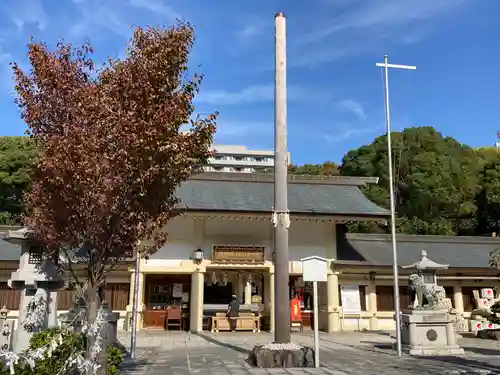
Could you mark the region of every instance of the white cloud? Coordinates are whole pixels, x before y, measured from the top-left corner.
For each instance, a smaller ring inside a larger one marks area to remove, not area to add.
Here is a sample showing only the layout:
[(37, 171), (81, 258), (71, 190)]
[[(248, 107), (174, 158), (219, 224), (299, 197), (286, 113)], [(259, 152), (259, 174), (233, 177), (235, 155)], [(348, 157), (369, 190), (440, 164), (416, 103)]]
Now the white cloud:
[(238, 34), (241, 38), (246, 39), (255, 38), (261, 36), (270, 31), (272, 23), (265, 21), (263, 21), (261, 17), (255, 18), (257, 17), (252, 17), (247, 23), (244, 27), (238, 30)]
[(78, 6), (79, 18), (74, 22), (72, 24), (69, 31), (70, 38), (75, 38), (97, 36), (101, 35), (102, 31), (105, 30), (110, 31), (116, 35), (121, 37), (127, 39), (133, 34), (130, 26), (122, 20), (121, 15), (117, 8), (112, 7), (99, 3), (91, 6), (83, 5)]
[(180, 14), (174, 10), (174, 8), (166, 4), (166, 1), (162, 0), (130, 0), (130, 4), (132, 7), (144, 9), (153, 13), (160, 14), (169, 18), (170, 21), (182, 18)]
[(272, 121), (242, 121), (227, 119), (222, 119), (217, 121), (217, 132), (215, 136), (215, 144), (243, 144), (249, 147), (265, 148), (272, 146), (274, 139), (273, 137), (274, 125)]
[[(322, 47), (313, 50), (308, 53), (299, 52), (293, 53), (287, 62), (289, 67), (316, 67), (322, 64), (339, 60), (360, 52), (366, 48), (370, 47), (369, 43), (360, 42), (362, 43), (346, 45), (339, 45), (334, 48), (330, 48), (326, 49)], [(270, 69), (272, 68), (268, 67), (266, 68)]]
[(387, 27), (404, 26), (410, 23), (421, 22), (445, 15), (458, 8), (464, 4), (467, 0), (442, 0), (438, 1), (432, 0), (372, 0), (369, 2), (358, 2), (359, 5), (354, 6), (343, 14), (328, 21), (331, 26), (325, 27), (321, 27), (317, 30), (300, 38), (300, 42), (317, 42), (326, 37), (343, 31), (352, 30), (362, 30), (382, 28)]
[(35, 24), (40, 31), (42, 31), (46, 29), (48, 22), (48, 17), (44, 10), (41, 2), (37, 0), (19, 0), (12, 4), (7, 4), (2, 7), (6, 14), (15, 25), (18, 31), (22, 31), (27, 24)]
[(326, 5), (329, 11), (323, 11), (325, 16), (310, 18), (306, 27), (302, 29), (299, 34), (290, 39), (289, 48), (289, 67), (314, 67), (362, 53), (385, 49), (388, 44), (407, 44), (416, 43), (429, 36), (436, 28), (441, 26), (445, 18), (451, 17), (464, 8), (468, 0), (351, 0), (339, 5), (334, 2), (330, 6)]
[[(201, 90), (199, 96), (195, 98), (195, 102), (214, 105), (240, 105), (254, 103), (270, 102), (274, 100), (274, 85), (252, 85), (244, 88), (238, 91), (216, 90)], [(331, 93), (327, 91), (319, 89), (310, 89), (293, 86), (289, 86), (287, 92), (287, 99), (290, 103), (292, 101), (311, 100), (318, 101), (323, 100), (327, 100)]]
[(373, 133), (378, 133), (380, 129), (377, 127), (368, 128), (370, 127), (362, 128), (353, 127), (347, 123), (344, 127), (337, 132), (333, 133), (325, 133), (321, 136), (324, 141), (329, 144), (333, 144), (341, 142), (363, 135)]
[(345, 99), (339, 101), (335, 103), (335, 106), (340, 109), (340, 110), (349, 112), (355, 115), (358, 119), (362, 121), (366, 120), (367, 116), (367, 115), (362, 104), (356, 101), (349, 99)]
[(199, 95), (195, 100), (196, 102), (209, 104), (228, 105), (235, 105), (259, 102), (265, 102), (273, 100), (274, 96), (273, 86), (269, 85), (255, 85), (253, 86), (249, 86), (239, 91), (213, 90), (202, 90)]

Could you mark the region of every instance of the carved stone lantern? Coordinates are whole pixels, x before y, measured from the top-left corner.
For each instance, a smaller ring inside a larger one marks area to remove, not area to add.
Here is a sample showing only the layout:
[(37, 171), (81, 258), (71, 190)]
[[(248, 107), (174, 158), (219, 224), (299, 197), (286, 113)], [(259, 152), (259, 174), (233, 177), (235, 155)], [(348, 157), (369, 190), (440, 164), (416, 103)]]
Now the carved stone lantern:
[[(8, 283), (9, 287), (21, 291), (18, 324), (13, 343), (13, 351), (20, 352), (28, 347), (31, 335), (38, 330), (46, 328), (50, 326), (58, 326), (57, 313), (57, 291), (66, 287), (67, 283), (59, 274), (56, 265), (51, 261), (45, 258), (43, 252), (43, 248), (31, 238), (30, 231), (26, 228), (8, 232), (4, 239), (5, 241), (21, 246), (21, 251), (18, 269), (12, 273)], [(28, 316), (28, 312), (31, 301), (36, 298), (45, 301), (44, 316), (40, 317), (43, 326), (38, 327), (31, 327), (29, 332), (22, 326)]]
[(414, 295), (410, 296), (413, 303), (418, 302), (417, 308), (403, 309), (401, 317), (401, 338), (403, 351), (411, 355), (428, 356), (459, 356), (464, 355), (464, 350), (457, 344), (457, 333), (455, 329), (456, 316), (452, 316), (450, 309), (442, 303), (445, 296), (445, 289), (437, 284), (437, 271), (447, 269), (449, 265), (435, 262), (428, 258), (426, 250), (421, 250), (421, 260), (409, 265), (402, 266), (402, 268), (415, 270), (409, 279)]
[(421, 259), (418, 261), (409, 265), (403, 266), (401, 268), (408, 269), (415, 269), (418, 275), (421, 277), (424, 284), (433, 285), (437, 285), (437, 270), (444, 270), (448, 269), (449, 265), (447, 264), (440, 264), (433, 261), (427, 257), (427, 253), (425, 250), (421, 250)]

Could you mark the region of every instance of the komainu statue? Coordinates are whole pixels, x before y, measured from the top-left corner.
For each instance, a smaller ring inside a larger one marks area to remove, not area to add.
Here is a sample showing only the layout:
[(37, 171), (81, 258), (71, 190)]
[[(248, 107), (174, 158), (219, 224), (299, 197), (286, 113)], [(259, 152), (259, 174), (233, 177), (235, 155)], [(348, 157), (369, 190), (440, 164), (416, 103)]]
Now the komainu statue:
[(414, 291), (414, 295), (418, 302), (416, 309), (437, 309), (446, 308), (443, 304), (446, 297), (445, 291), (443, 287), (435, 284), (425, 284), (422, 279), (420, 275), (414, 273), (409, 276), (409, 285), (410, 289)]

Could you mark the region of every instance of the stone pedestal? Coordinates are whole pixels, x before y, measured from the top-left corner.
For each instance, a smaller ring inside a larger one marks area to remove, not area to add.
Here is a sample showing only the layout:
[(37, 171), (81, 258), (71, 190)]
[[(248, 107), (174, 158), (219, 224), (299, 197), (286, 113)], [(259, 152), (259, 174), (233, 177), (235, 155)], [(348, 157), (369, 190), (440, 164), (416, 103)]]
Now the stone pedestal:
[(411, 355), (426, 356), (456, 356), (464, 355), (464, 351), (457, 343), (457, 337), (453, 318), (446, 309), (435, 310), (425, 309), (411, 309), (402, 311), (402, 337), (403, 351)]
[(272, 344), (260, 345), (255, 346), (249, 356), (248, 361), (252, 366), (259, 368), (295, 368), (314, 367), (314, 349), (307, 347), (303, 347), (293, 343), (285, 344)]
[(8, 311), (5, 305), (0, 311), (0, 351), (8, 351), (11, 349), (12, 335), (14, 331), (14, 321), (7, 319)]

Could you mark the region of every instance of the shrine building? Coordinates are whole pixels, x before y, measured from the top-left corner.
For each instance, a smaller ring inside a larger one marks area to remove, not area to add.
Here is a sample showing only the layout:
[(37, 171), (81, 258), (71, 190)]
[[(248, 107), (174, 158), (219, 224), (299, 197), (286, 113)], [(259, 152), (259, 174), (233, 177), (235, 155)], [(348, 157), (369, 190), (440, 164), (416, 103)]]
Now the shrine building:
[[(178, 189), (177, 194), (187, 212), (170, 221), (166, 228), (169, 238), (168, 242), (147, 260), (141, 260), (141, 273), (135, 275), (133, 265), (123, 264), (112, 271), (107, 280), (106, 299), (114, 311), (120, 312), (120, 329), (129, 329), (135, 277), (139, 277), (139, 328), (165, 328), (167, 312), (175, 306), (180, 310), (180, 325), (167, 329), (184, 329), (196, 332), (213, 328), (213, 316), (225, 311), (233, 293), (241, 302), (241, 311), (253, 312), (259, 323), (252, 330), (273, 330), (274, 273), (273, 256), (273, 239), (274, 229), (271, 219), (273, 199), (273, 175), (259, 174), (204, 173), (190, 179)], [(346, 233), (347, 223), (372, 221), (386, 224), (389, 212), (366, 199), (360, 188), (378, 182), (377, 178), (289, 176), (288, 201), (291, 217), (289, 232), (290, 297), (296, 295), (300, 300), (302, 326), (312, 326), (312, 286), (302, 280), (302, 257), (319, 256), (328, 259), (327, 282), (319, 283), (319, 328), (328, 332), (359, 329), (378, 330), (394, 329), (394, 313), (391, 240), (389, 235), (357, 234)], [(443, 286), (455, 309), (467, 318), (474, 306), (474, 290), (487, 287), (500, 287), (499, 273), (488, 266), (489, 253), (499, 245), (499, 239), (490, 237), (454, 237), (401, 235), (397, 238), (399, 265), (417, 262), (423, 249), (433, 261), (449, 265), (448, 269), (438, 273), (438, 283)], [(5, 305), (11, 318), (18, 317), (19, 291), (8, 288), (7, 281), (19, 264), (20, 246), (9, 241), (9, 234), (20, 227), (5, 227), (0, 229), (4, 238), (0, 240), (0, 308)], [(407, 287), (408, 270), (400, 269), (400, 305), (405, 309), (410, 302)], [(58, 311), (63, 314), (71, 307), (73, 292), (69, 289), (58, 292)], [(469, 329), (469, 324), (465, 322), (462, 329)]]

